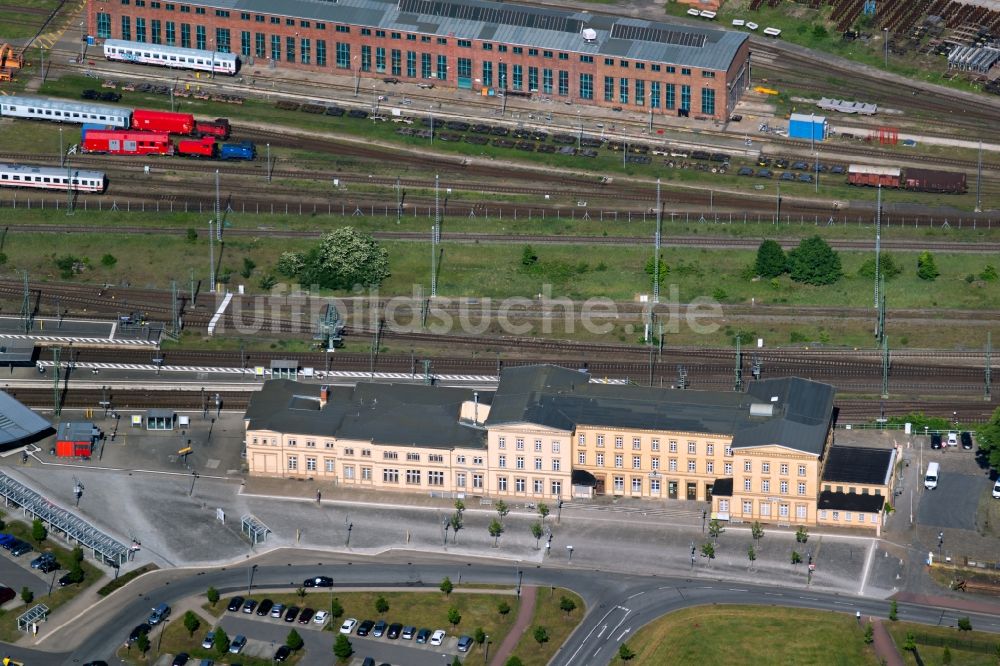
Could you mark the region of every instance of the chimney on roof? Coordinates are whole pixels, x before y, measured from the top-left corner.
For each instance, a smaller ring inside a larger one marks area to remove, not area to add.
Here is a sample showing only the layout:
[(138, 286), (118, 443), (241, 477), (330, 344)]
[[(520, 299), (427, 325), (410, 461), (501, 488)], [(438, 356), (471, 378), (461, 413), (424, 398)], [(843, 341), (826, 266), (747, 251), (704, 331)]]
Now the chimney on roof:
[(592, 43), (596, 41), (597, 35), (596, 30), (589, 28), (587, 28), (582, 31), (582, 35), (583, 39), (586, 43)]
[(328, 401), (329, 393), (329, 385), (322, 385), (320, 388), (319, 400), (320, 404), (320, 409), (323, 409), (326, 405)]

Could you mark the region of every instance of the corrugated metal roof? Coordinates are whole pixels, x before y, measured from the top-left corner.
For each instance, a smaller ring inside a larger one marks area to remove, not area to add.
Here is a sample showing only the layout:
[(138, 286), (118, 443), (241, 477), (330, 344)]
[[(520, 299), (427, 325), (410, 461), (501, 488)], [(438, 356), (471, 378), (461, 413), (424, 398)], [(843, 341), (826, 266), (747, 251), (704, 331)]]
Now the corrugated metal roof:
[[(405, 0), (399, 3), (388, 0), (283, 0), (280, 4), (269, 0), (217, 0), (204, 6), (335, 23), (359, 25), (388, 30), (408, 31), (461, 39), (488, 39), (503, 43), (602, 56), (626, 58), (726, 71), (748, 36), (740, 32), (695, 27), (636, 19), (478, 0), (462, 0), (435, 2), (424, 0)], [(657, 38), (624, 40), (610, 37), (617, 25), (618, 32), (631, 32)], [(581, 33), (587, 27), (598, 33), (593, 41), (584, 41)], [(690, 42), (701, 46), (658, 41), (668, 34), (676, 42)], [(479, 15), (498, 20), (478, 20)]]
[(51, 424), (46, 420), (5, 392), (0, 391), (0, 445), (8, 445), (37, 435), (51, 428)]

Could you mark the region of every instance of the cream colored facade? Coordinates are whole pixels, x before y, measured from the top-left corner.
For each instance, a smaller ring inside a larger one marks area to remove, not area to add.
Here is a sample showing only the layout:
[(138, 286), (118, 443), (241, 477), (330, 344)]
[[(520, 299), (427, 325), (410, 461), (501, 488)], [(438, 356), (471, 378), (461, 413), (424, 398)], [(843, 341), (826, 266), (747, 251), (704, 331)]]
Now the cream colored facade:
[(775, 446), (738, 449), (735, 453), (731, 473), (726, 475), (733, 478), (732, 497), (717, 497), (713, 502), (713, 514), (722, 519), (747, 522), (757, 521), (789, 525), (810, 525), (815, 523), (820, 462), (818, 457), (796, 450)]

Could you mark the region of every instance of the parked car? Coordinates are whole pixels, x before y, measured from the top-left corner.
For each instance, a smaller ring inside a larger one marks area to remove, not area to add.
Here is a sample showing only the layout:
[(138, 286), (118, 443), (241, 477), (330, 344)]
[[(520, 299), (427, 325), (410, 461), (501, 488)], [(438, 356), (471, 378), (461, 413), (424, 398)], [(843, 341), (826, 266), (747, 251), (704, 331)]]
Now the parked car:
[(341, 634), (350, 634), (354, 629), (358, 622), (355, 618), (346, 618), (342, 624), (339, 630)]
[(467, 635), (463, 635), (458, 639), (457, 648), (460, 652), (468, 652), (473, 643), (473, 639)]
[(202, 642), (202, 648), (206, 649), (210, 649), (214, 646), (215, 636), (215, 632), (210, 630), (206, 635)]
[(16, 592), (11, 588), (6, 586), (0, 585), (0, 606), (14, 599), (18, 596)]
[(42, 563), (37, 569), (43, 573), (50, 573), (58, 570), (61, 568), (58, 562), (54, 559), (50, 559)]
[(12, 534), (4, 533), (0, 535), (0, 547), (9, 550), (11, 546), (14, 542), (19, 541)]
[(230, 612), (235, 612), (239, 611), (242, 606), (244, 602), (244, 598), (241, 596), (234, 596), (230, 601), (226, 609)]
[(133, 629), (130, 633), (125, 643), (126, 648), (139, 639), (140, 635), (148, 635), (152, 629), (151, 625), (148, 623), (142, 623), (133, 628)]
[(364, 620), (358, 627), (356, 631), (356, 636), (368, 636), (375, 624), (372, 620)]
[(259, 603), (253, 599), (247, 599), (244, 603), (242, 610), (243, 613), (249, 614), (253, 613)]
[(270, 616), (273, 618), (281, 618), (284, 612), (285, 606), (281, 603), (275, 603), (271, 611)]
[(171, 666), (185, 666), (189, 659), (189, 654), (182, 652), (175, 656), (172, 662), (171, 661)]
[(328, 576), (316, 576), (318, 577), (311, 578), (304, 581), (303, 586), (307, 588), (318, 587), (333, 587), (334, 580)]
[(235, 636), (230, 644), (229, 652), (232, 654), (237, 654), (241, 652), (247, 643), (247, 637), (241, 634)]
[(293, 605), (286, 608), (284, 615), (284, 622), (294, 622), (299, 612), (299, 607)]
[(399, 638), (402, 628), (402, 623), (393, 623), (389, 625), (386, 634), (387, 638), (395, 640)]
[(372, 631), (372, 635), (375, 637), (380, 637), (384, 635), (387, 627), (387, 624), (385, 620), (379, 619), (375, 624)]
[(431, 634), (431, 630), (423, 628), (417, 632), (415, 642), (418, 644), (425, 644), (429, 639)]
[(33, 551), (32, 546), (26, 542), (18, 540), (12, 544), (10, 551), (12, 556), (17, 557)]
[(263, 599), (260, 603), (256, 611), (256, 615), (261, 616), (267, 616), (273, 608), (273, 601), (269, 599)]
[[(72, 571), (67, 573), (60, 577), (56, 583), (61, 587), (65, 587), (82, 581), (77, 581)], [(160, 620), (154, 621), (154, 617), (152, 614), (147, 621), (151, 624), (155, 624)]]
[(966, 431), (963, 431), (960, 436), (961, 444), (963, 449), (970, 450), (973, 448), (973, 441), (970, 433)]
[(998, 478), (993, 487), (992, 492), (992, 497), (996, 499), (1000, 499), (1000, 478)]
[(431, 636), (429, 643), (435, 646), (440, 646), (443, 642), (446, 636), (446, 631), (439, 629), (434, 631), (434, 632)]
[(319, 625), (323, 625), (326, 623), (329, 614), (328, 611), (322, 610), (317, 611), (313, 619), (313, 623)]
[(940, 434), (935, 433), (931, 435), (931, 440), (930, 445), (932, 449), (942, 449), (942, 438)]
[(147, 621), (150, 625), (154, 626), (169, 617), (171, 610), (170, 606), (165, 603), (161, 603), (154, 607)]
[(298, 619), (298, 623), (303, 624), (308, 624), (311, 620), (315, 613), (314, 609), (308, 608), (304, 608), (300, 613)]
[(952, 431), (947, 434), (947, 441), (949, 446), (958, 446), (958, 436), (956, 432)]
[(362, 666), (375, 666), (375, 660), (371, 657), (365, 657)]
[(274, 662), (283, 662), (287, 660), (291, 653), (290, 648), (286, 645), (281, 645), (276, 651), (273, 658)]
[(44, 552), (39, 556), (32, 560), (30, 564), (31, 568), (39, 569), (47, 562), (54, 561), (55, 557), (53, 553), (49, 552)]
[(412, 640), (416, 632), (416, 628), (412, 626), (404, 626), (401, 633), (401, 638), (407, 640)]

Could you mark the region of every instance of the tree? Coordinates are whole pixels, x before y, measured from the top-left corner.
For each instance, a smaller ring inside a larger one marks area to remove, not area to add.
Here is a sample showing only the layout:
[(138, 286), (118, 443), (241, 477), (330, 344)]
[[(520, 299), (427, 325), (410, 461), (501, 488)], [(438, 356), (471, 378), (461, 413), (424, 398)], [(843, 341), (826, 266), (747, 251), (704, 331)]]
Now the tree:
[(450, 595), (454, 588), (454, 587), (449, 577), (446, 576), (442, 581), (440, 585), (440, 590), (446, 595)]
[(503, 525), (498, 519), (494, 518), (489, 525), (488, 529), (490, 536), (494, 538), (494, 547), (498, 547), (498, 540), (500, 536), (504, 531)]
[(872, 623), (868, 623), (865, 630), (864, 637), (864, 642), (869, 645), (874, 642), (874, 629)]
[(977, 436), (978, 446), (988, 460), (989, 465), (996, 469), (1000, 469), (1000, 408), (997, 408), (989, 420), (977, 429)]
[(705, 557), (708, 564), (710, 564), (710, 561), (715, 558), (715, 547), (711, 542), (707, 542), (702, 545), (701, 549), (702, 557)]
[(463, 520), (461, 512), (456, 511), (449, 519), (449, 523), (453, 531), (453, 545), (457, 540), (457, 534), (459, 530), (463, 528)]
[(196, 229), (192, 228), (187, 228), (186, 233), (186, 238), (187, 242), (192, 243), (196, 242), (198, 238), (198, 233)]
[(801, 554), (793, 550), (791, 553), (791, 562), (793, 565), (801, 563), (802, 559)]
[(454, 504), (455, 510), (461, 515), (465, 511), (466, 507), (464, 503), (461, 499), (457, 499)]
[(521, 264), (525, 267), (531, 267), (538, 263), (538, 257), (530, 245), (525, 245), (522, 251)]
[(752, 546), (750, 546), (747, 551), (747, 555), (749, 563), (749, 568), (752, 568), (756, 559), (757, 559), (757, 554), (755, 548)]
[(890, 602), (890, 609), (888, 617), (889, 617), (890, 621), (898, 621), (898, 605), (895, 599)]
[(536, 549), (540, 548), (539, 547), (539, 541), (543, 533), (542, 523), (536, 521), (530, 525), (530, 530), (532, 535), (536, 540)]
[(390, 607), (388, 602), (383, 595), (379, 595), (374, 604), (375, 609), (377, 613), (383, 615), (388, 612)]
[(214, 637), (213, 646), (215, 650), (220, 656), (227, 654), (230, 646), (230, 640), (223, 628), (221, 626), (214, 629)]
[(453, 659), (451, 663), (451, 666), (462, 666), (462, 663), (458, 656), (459, 655), (454, 655)]
[(185, 612), (182, 618), (183, 625), (189, 631), (189, 637), (193, 637), (194, 633), (201, 627), (201, 621), (193, 611), (189, 610)]
[(498, 500), (495, 506), (495, 509), (502, 524), (503, 519), (509, 514), (510, 510), (508, 505), (502, 500)]
[(333, 647), (333, 652), (338, 659), (343, 662), (350, 658), (353, 653), (353, 648), (346, 634), (338, 634)]
[(453, 627), (458, 625), (461, 622), (462, 616), (458, 608), (453, 606), (454, 607), (450, 607), (447, 613), (447, 617), (449, 622)]
[(330, 615), (335, 621), (344, 615), (344, 609), (338, 597), (334, 597), (331, 602)]
[(627, 643), (621, 643), (619, 647), (618, 654), (619, 658), (624, 661), (629, 661), (633, 659), (637, 654), (629, 647)]
[(921, 280), (932, 281), (936, 279), (941, 273), (937, 268), (933, 256), (930, 252), (925, 250), (918, 255), (917, 268), (917, 275)]
[(808, 532), (804, 526), (799, 526), (795, 534), (797, 543), (806, 543), (808, 539)]
[(574, 611), (577, 606), (575, 601), (571, 598), (566, 596), (562, 596), (560, 600), (559, 608), (563, 611), (568, 615)]
[(546, 628), (541, 626), (536, 626), (533, 631), (533, 636), (536, 641), (541, 645), (549, 641), (549, 636)]
[[(903, 268), (889, 253), (881, 252), (879, 256), (878, 268), (879, 275), (888, 281), (899, 275), (903, 272)], [(868, 257), (862, 264), (858, 271), (859, 276), (871, 279), (875, 278), (876, 268), (876, 262), (874, 257)]]
[(478, 626), (473, 633), (473, 639), (477, 645), (481, 645), (485, 642), (487, 637), (483, 628)]
[(762, 526), (759, 521), (755, 521), (751, 526), (751, 533), (754, 543), (758, 545), (760, 540), (764, 535), (764, 530)]
[(944, 648), (942, 655), (942, 664), (948, 665), (952, 663), (952, 657), (950, 649), (947, 645)]
[(788, 253), (788, 264), (791, 277), (794, 281), (819, 286), (832, 284), (839, 280), (842, 275), (842, 267), (839, 254), (832, 249), (828, 243), (818, 236), (814, 236), (801, 241), (798, 247)]
[(725, 529), (722, 524), (718, 519), (713, 519), (709, 521), (708, 528), (709, 537), (710, 536), (717, 544), (718, 538), (721, 534), (725, 532)]
[(136, 641), (136, 645), (141, 654), (145, 655), (149, 651), (150, 647), (150, 642), (148, 637), (146, 633), (141, 633)]
[(69, 582), (74, 584), (82, 582), (84, 580), (85, 574), (84, 570), (79, 562), (74, 562), (71, 566), (70, 570), (66, 577)]
[(206, 597), (209, 602), (213, 607), (219, 601), (220, 595), (216, 588), (210, 586), (206, 592)]
[(814, 40), (820, 41), (821, 40), (825, 40), (828, 36), (828, 32), (825, 26), (821, 24), (815, 24), (813, 28), (812, 32)]
[(82, 563), (84, 559), (84, 552), (80, 546), (75, 546), (71, 552), (71, 560), (78, 563)]
[(761, 277), (768, 278), (773, 278), (778, 277), (783, 274), (788, 270), (788, 260), (783, 250), (778, 242), (770, 239), (762, 241), (758, 249), (754, 266), (755, 274)]
[(243, 266), (240, 272), (241, 276), (246, 279), (250, 278), (253, 272), (256, 267), (256, 263), (249, 257), (244, 257), (242, 261), (243, 262)]
[(538, 503), (537, 510), (539, 515), (543, 523), (547, 517), (550, 513), (550, 509), (548, 505), (544, 503)]
[(276, 270), (289, 277), (297, 277), (301, 283), (331, 289), (350, 289), (357, 285), (365, 287), (377, 286), (390, 275), (387, 250), (379, 245), (372, 236), (348, 226), (323, 235), (319, 243), (303, 255), (292, 253), (283, 253), (278, 262)]
[(916, 642), (915, 635), (911, 632), (907, 632), (903, 645), (903, 649), (912, 652), (916, 653)]
[(498, 603), (497, 608), (498, 612), (502, 617), (506, 617), (511, 611), (511, 606), (506, 600), (502, 600)]
[(47, 536), (47, 530), (41, 520), (37, 518), (32, 521), (32, 539), (39, 544), (45, 540)]
[(524, 666), (523, 661), (519, 657), (515, 656), (511, 656), (504, 665), (507, 666)]
[(297, 596), (298, 596), (300, 600), (304, 600), (304, 599), (306, 595), (306, 591), (304, 587), (301, 586), (297, 588), (295, 592)]
[(286, 251), (281, 254), (276, 262), (275, 269), (278, 273), (286, 277), (295, 277), (302, 269), (305, 263), (302, 255), (295, 252)]
[[(661, 287), (665, 280), (670, 271), (668, 264), (663, 260), (662, 255), (659, 258), (659, 266), (658, 281)], [(644, 270), (645, 274), (652, 278), (656, 269), (656, 265), (652, 256), (645, 262)]]
[(304, 641), (298, 632), (293, 628), (286, 637), (285, 645), (293, 651), (299, 651), (304, 645)]
[(104, 254), (101, 259), (101, 265), (107, 268), (110, 268), (116, 265), (117, 259), (114, 255), (110, 254)]
[(964, 616), (960, 618), (959, 617), (957, 622), (957, 626), (960, 631), (972, 631), (972, 626), (970, 618), (968, 616)]
[(26, 604), (30, 604), (34, 598), (34, 594), (32, 590), (27, 586), (23, 586), (20, 594), (22, 601)]

